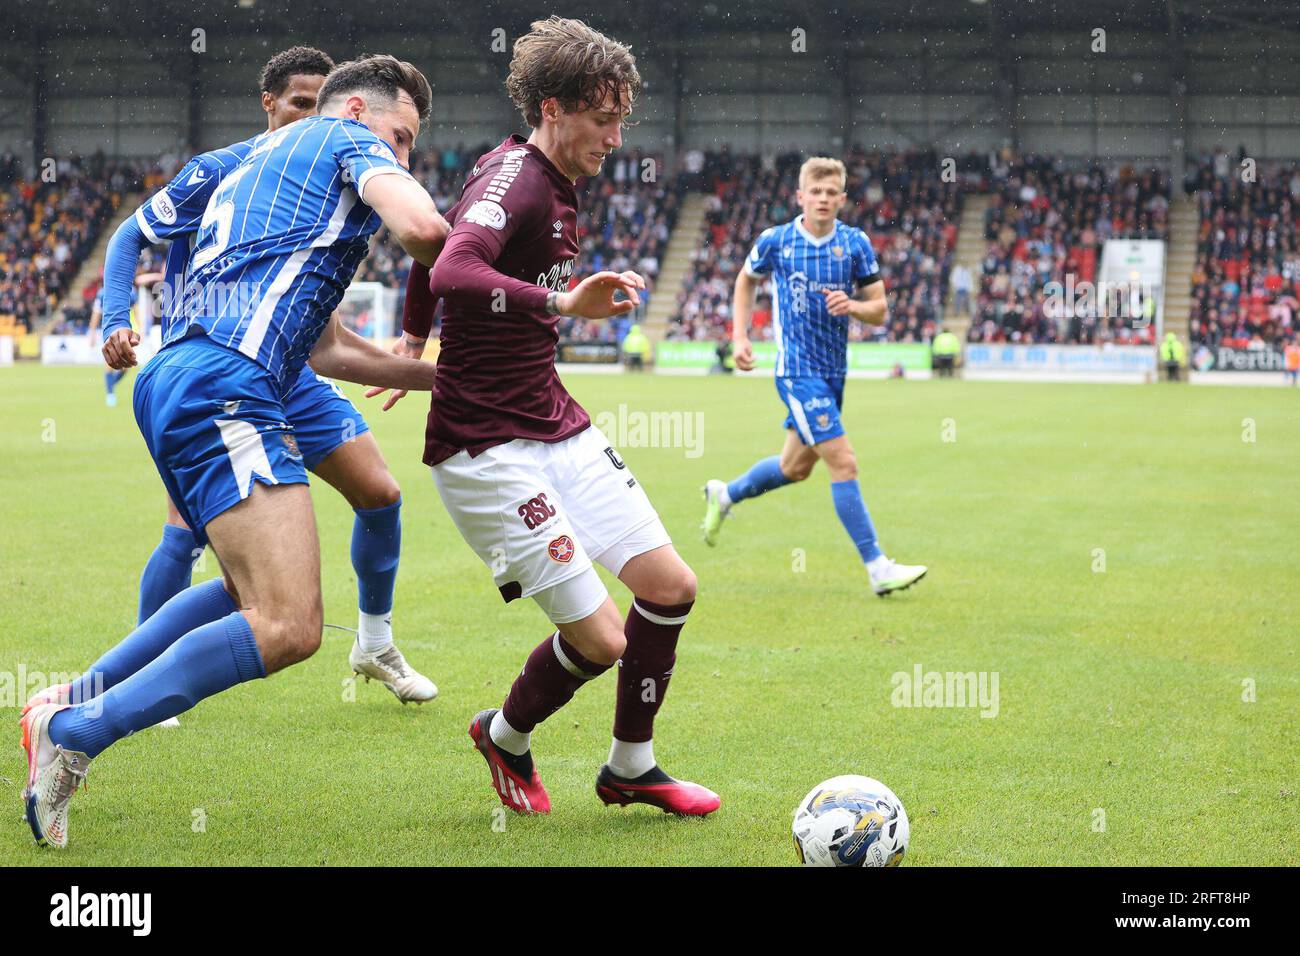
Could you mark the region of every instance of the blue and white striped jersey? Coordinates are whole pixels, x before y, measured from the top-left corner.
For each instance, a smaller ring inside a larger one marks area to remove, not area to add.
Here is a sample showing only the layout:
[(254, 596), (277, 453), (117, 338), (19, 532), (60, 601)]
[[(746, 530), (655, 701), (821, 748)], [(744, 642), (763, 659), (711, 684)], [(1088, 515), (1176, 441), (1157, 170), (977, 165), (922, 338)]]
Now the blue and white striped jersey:
[(857, 286), (879, 278), (879, 265), (868, 237), (862, 230), (835, 220), (834, 229), (823, 238), (815, 238), (803, 227), (801, 214), (794, 221), (763, 230), (743, 266), (752, 277), (771, 276), (774, 288), (772, 322), (778, 348), (776, 376), (843, 377), (847, 368), (848, 318), (832, 316), (825, 302), (824, 291), (840, 290), (852, 297)]
[(166, 186), (135, 211), (135, 219), (142, 232), (154, 244), (169, 243), (164, 269), (163, 287), (159, 300), (161, 331), (165, 341), (180, 310), (181, 293), (185, 285), (187, 269), (196, 236), (211, 195), (227, 174), (235, 169), (267, 134), (263, 133), (251, 139), (196, 156), (189, 161)]
[(165, 345), (178, 340), (200, 327), (213, 341), (243, 353), (267, 369), (286, 391), (306, 361), (368, 249), (369, 239), (381, 222), (364, 200), (365, 186), (374, 175), (397, 174), (409, 177), (390, 147), (364, 125), (349, 119), (313, 116), (266, 135), (212, 193), (195, 238), (179, 319), (171, 325)]

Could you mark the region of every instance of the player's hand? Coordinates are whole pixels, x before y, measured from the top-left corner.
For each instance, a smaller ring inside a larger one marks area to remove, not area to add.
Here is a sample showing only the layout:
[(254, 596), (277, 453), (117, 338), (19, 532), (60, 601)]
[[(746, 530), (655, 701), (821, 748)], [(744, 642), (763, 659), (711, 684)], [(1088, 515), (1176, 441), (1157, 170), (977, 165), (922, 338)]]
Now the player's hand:
[(840, 290), (823, 290), (828, 309), (833, 316), (842, 317), (850, 314), (853, 301), (847, 294)]
[(111, 369), (121, 371), (138, 364), (134, 349), (141, 341), (139, 334), (131, 328), (119, 328), (103, 343), (102, 352), (105, 362)]
[[(392, 350), (393, 354), (418, 360), (422, 357), (427, 340), (418, 340), (404, 333), (394, 344)], [(399, 401), (409, 393), (406, 389), (394, 390), (382, 406), (381, 411), (388, 411)], [(389, 390), (381, 387), (373, 387), (366, 390), (364, 394), (366, 398), (375, 397)]]
[(737, 368), (743, 371), (749, 371), (756, 367), (751, 344), (747, 337), (738, 338), (733, 336), (733, 347), (732, 358)]
[[(583, 280), (573, 289), (558, 296), (557, 307), (561, 314), (590, 319), (604, 319), (632, 312), (641, 302), (639, 291), (646, 288), (644, 279), (633, 271), (618, 272), (603, 271), (590, 276)], [(619, 303), (615, 301), (614, 296), (620, 290), (628, 297)]]

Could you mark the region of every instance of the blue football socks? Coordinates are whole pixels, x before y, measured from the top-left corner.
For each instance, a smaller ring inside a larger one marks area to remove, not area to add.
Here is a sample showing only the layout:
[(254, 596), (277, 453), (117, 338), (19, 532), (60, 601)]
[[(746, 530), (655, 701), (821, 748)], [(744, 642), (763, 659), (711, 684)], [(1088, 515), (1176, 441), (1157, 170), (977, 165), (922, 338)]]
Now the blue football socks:
[(173, 597), (190, 586), (192, 567), (200, 547), (196, 538), (189, 529), (165, 524), (162, 539), (154, 550), (141, 575), (137, 623), (142, 624)]
[(358, 584), (360, 610), (367, 614), (383, 615), (391, 612), (401, 547), (400, 500), (386, 507), (371, 509), (355, 509), (354, 528), (351, 543), (351, 557)]
[(202, 625), (186, 633), (147, 665), (97, 698), (56, 713), (49, 723), (49, 739), (67, 749), (82, 752), (92, 759), (117, 740), (186, 711), (205, 698), (243, 682), (265, 676), (265, 668), (251, 628), (242, 614), (234, 611), (223, 618)]
[(857, 479), (850, 479), (831, 483), (832, 496), (837, 514), (857, 549), (864, 563), (869, 562), (880, 556), (882, 552), (878, 544), (875, 530), (860, 491)]
[(743, 475), (728, 483), (727, 488), (729, 498), (733, 504), (746, 499), (756, 497), (767, 492), (791, 483), (781, 470), (779, 456), (774, 455), (757, 462)]
[(151, 662), (182, 636), (198, 627), (220, 619), (235, 610), (235, 604), (220, 579), (214, 579), (188, 588), (170, 600), (117, 645), (100, 657), (71, 687), (71, 700), (76, 703), (87, 701), (126, 679)]

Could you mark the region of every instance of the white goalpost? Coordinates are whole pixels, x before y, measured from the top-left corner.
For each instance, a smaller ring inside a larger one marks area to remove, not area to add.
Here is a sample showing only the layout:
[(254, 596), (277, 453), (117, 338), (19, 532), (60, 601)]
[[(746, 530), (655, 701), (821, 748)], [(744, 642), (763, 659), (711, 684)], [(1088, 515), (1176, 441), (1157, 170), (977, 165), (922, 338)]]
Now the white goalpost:
[(336, 308), (336, 313), (346, 326), (361, 335), (381, 343), (399, 335), (397, 308), (398, 292), (376, 281), (354, 282), (347, 290)]

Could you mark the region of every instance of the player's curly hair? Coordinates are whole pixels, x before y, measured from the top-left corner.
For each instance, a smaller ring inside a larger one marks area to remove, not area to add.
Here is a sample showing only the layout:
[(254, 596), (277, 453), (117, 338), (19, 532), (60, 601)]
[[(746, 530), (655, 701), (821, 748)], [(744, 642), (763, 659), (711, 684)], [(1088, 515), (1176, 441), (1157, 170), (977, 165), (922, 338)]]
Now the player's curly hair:
[(331, 72), (318, 93), (317, 102), (318, 112), (323, 112), (325, 105), (336, 96), (358, 92), (370, 93), (395, 99), (399, 91), (404, 91), (411, 97), (421, 121), (427, 120), (431, 112), (432, 89), (424, 74), (412, 64), (387, 54), (364, 54), (358, 58), (339, 65)]
[(531, 32), (515, 40), (506, 86), (510, 97), (530, 127), (537, 128), (541, 123), (541, 103), (554, 96), (566, 112), (581, 111), (601, 104), (608, 92), (628, 110), (641, 90), (642, 81), (629, 47), (609, 38), (578, 20), (553, 16), (531, 23)]
[(259, 90), (278, 96), (284, 92), (290, 77), (295, 75), (328, 76), (335, 66), (334, 61), (325, 53), (318, 49), (304, 46), (295, 46), (275, 54), (266, 64), (262, 70), (259, 79)]

